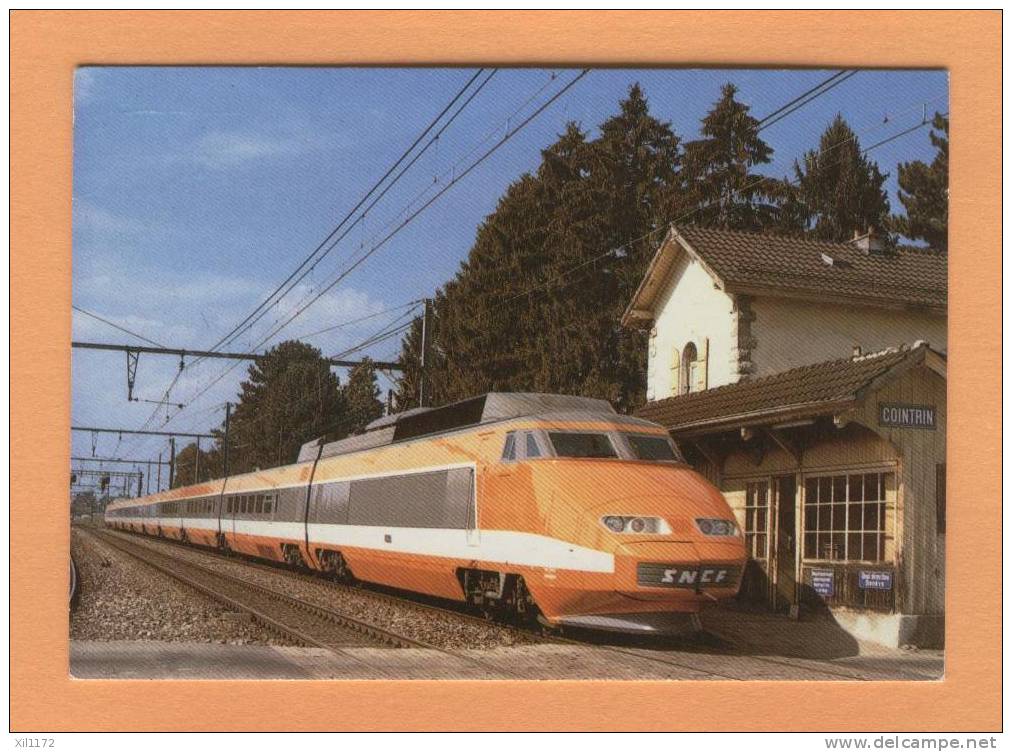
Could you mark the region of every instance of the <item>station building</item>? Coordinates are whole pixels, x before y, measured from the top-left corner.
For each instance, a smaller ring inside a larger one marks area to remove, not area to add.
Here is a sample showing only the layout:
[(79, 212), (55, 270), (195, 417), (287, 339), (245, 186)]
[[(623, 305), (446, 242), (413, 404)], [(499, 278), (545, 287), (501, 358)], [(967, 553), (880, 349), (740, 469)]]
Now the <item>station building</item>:
[(648, 403), (636, 414), (666, 426), (690, 462), (723, 490), (742, 527), (750, 553), (741, 598), (796, 615), (802, 610), (825, 610), (853, 636), (886, 644), (940, 645), (944, 639), (947, 266), (945, 254), (926, 249), (887, 246), (870, 233), (843, 244), (770, 235), (673, 226), (660, 246), (623, 318), (623, 325), (649, 330)]

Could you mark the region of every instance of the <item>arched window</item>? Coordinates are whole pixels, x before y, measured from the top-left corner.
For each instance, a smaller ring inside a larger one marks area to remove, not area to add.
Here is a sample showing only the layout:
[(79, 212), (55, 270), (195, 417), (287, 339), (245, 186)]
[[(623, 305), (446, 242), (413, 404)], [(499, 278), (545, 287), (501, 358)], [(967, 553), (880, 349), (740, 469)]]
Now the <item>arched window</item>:
[(697, 359), (697, 350), (694, 343), (689, 342), (682, 351), (681, 362), (681, 380), (679, 386), (679, 393), (684, 394), (698, 389), (698, 376), (697, 374), (699, 366)]

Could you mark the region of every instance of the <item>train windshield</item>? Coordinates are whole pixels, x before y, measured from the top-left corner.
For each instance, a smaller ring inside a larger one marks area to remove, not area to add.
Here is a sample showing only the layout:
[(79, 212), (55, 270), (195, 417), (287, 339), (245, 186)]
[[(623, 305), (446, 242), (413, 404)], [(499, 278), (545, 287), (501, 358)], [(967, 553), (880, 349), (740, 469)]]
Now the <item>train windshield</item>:
[(641, 460), (664, 461), (684, 461), (677, 453), (671, 442), (667, 438), (662, 436), (638, 434), (624, 434), (635, 457)]
[(584, 458), (616, 458), (618, 455), (609, 437), (602, 433), (574, 433), (550, 432), (549, 436), (557, 457)]

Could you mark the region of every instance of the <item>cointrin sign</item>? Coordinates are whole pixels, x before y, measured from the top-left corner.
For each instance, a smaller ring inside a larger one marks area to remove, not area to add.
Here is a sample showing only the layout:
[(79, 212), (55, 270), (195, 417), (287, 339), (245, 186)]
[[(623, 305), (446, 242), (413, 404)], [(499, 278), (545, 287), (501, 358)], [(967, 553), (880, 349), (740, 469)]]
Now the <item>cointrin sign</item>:
[(919, 405), (896, 403), (879, 403), (879, 425), (886, 427), (909, 428), (934, 430), (936, 426), (936, 409), (934, 405)]

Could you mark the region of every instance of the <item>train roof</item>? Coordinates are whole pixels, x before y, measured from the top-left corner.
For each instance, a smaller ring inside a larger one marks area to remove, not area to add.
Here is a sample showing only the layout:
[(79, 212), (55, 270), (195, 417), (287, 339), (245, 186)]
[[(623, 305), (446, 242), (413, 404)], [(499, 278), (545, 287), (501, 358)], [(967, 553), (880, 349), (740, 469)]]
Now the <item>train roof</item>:
[(339, 455), (457, 429), (516, 418), (538, 415), (568, 413), (573, 414), (616, 415), (614, 408), (607, 400), (568, 395), (537, 393), (492, 392), (436, 408), (417, 408), (379, 418), (368, 425), (365, 433), (325, 444), (320, 452), (321, 439), (302, 445), (298, 458), (299, 462), (315, 459), (318, 451), (321, 458)]

